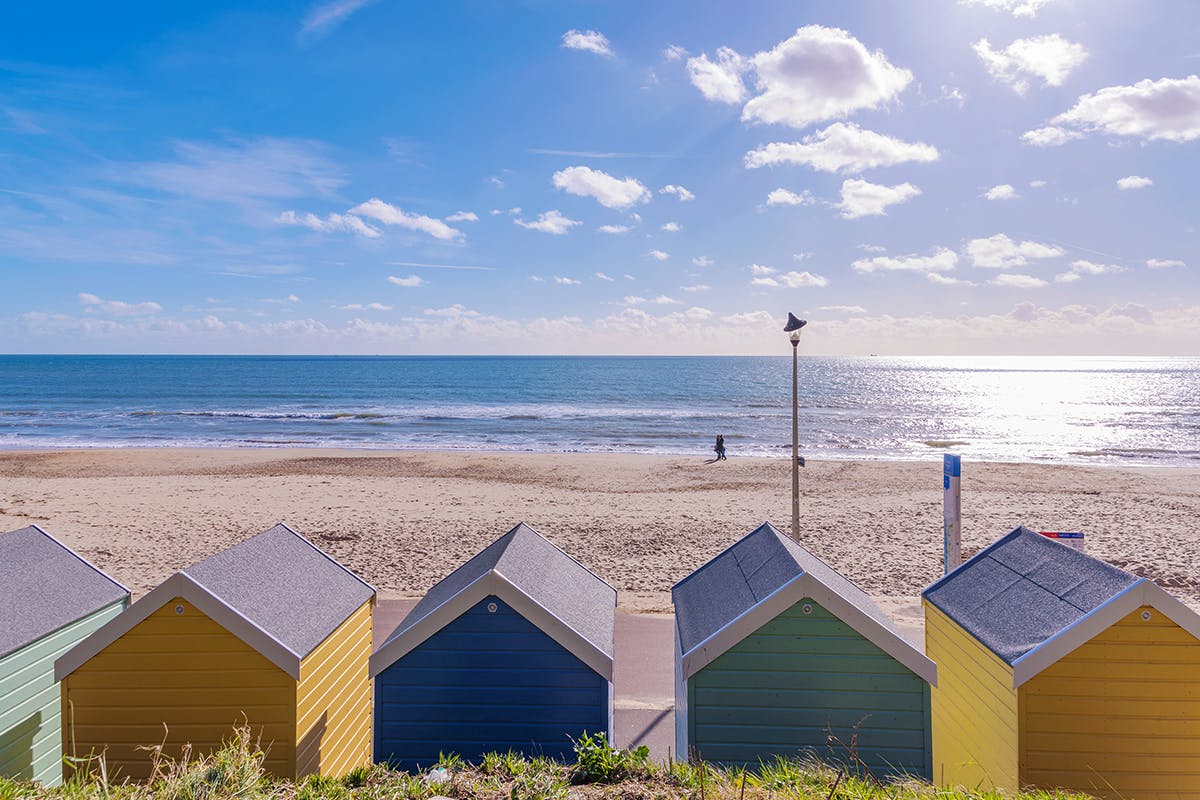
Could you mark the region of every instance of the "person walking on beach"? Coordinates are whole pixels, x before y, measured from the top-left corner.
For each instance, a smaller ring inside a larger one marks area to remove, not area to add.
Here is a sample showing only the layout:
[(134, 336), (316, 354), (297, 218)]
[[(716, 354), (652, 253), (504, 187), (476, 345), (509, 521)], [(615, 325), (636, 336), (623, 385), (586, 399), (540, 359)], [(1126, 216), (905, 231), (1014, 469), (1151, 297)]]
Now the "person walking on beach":
[(716, 443), (714, 449), (716, 453), (716, 460), (727, 460), (723, 435), (718, 435), (716, 438)]

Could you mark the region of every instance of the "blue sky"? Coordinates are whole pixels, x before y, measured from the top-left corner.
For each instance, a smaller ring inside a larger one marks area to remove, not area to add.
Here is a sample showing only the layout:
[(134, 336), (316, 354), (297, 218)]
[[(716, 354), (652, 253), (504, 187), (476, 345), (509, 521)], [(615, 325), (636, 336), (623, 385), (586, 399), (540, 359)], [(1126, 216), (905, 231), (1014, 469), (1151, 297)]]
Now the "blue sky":
[(903, 3), (808, 2), (705, 3), (677, 2), (439, 2), (422, 7), (390, 0), (337, 0), (327, 3), (10, 4), (0, 15), (0, 348), (9, 352), (349, 353), (787, 353), (780, 328), (788, 310), (810, 319), (803, 348), (814, 354), (1196, 354), (1200, 335), (1200, 203), (1200, 6), (1189, 0), (915, 0)]

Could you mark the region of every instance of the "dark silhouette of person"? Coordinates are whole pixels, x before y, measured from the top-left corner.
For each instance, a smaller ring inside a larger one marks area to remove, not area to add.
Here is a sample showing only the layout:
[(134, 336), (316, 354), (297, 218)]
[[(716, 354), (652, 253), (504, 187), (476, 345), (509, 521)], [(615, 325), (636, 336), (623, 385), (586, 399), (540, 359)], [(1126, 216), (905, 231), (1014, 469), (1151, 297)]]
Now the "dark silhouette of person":
[(716, 438), (716, 443), (714, 449), (716, 453), (716, 460), (727, 460), (726, 454), (726, 450), (723, 435), (718, 435)]

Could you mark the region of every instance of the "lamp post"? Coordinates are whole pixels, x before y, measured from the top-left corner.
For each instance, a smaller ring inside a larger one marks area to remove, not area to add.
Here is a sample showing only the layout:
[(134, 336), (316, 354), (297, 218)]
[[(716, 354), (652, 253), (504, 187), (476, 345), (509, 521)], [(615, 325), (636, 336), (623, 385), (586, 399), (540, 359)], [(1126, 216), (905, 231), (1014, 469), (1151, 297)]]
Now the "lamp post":
[(798, 447), (798, 346), (803, 328), (808, 321), (799, 319), (789, 312), (787, 323), (783, 331), (788, 334), (793, 352), (792, 387), (792, 518), (791, 532), (793, 539), (799, 543), (799, 471), (800, 461)]

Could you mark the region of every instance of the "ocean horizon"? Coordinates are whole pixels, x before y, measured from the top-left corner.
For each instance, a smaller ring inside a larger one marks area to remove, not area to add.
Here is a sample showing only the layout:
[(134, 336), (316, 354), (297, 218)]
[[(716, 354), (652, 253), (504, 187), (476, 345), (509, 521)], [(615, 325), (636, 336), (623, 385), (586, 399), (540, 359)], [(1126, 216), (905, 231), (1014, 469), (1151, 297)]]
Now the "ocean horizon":
[[(706, 455), (721, 433), (731, 456), (786, 457), (790, 450), (791, 365), (789, 357), (551, 356), (236, 356), (0, 355), (0, 449), (130, 447), (304, 447), (545, 452), (602, 452)], [(805, 457), (833, 459), (921, 459), (948, 450), (976, 460), (1169, 466), (1200, 464), (1200, 359), (1119, 357), (805, 357), (800, 361), (800, 448)]]

